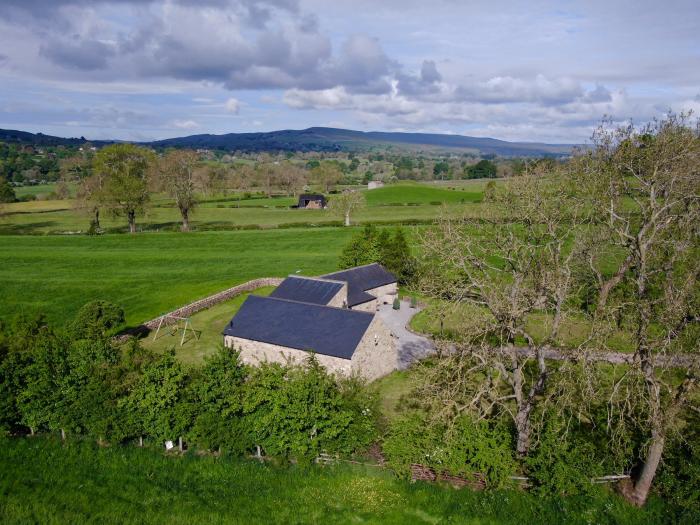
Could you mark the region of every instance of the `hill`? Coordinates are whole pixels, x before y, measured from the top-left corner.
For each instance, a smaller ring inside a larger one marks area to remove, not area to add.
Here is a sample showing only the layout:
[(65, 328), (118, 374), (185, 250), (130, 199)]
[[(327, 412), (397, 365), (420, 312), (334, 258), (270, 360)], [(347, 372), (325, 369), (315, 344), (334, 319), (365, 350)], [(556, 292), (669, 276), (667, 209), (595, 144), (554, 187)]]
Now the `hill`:
[[(496, 139), (440, 134), (388, 132), (366, 132), (333, 128), (313, 127), (302, 130), (285, 130), (253, 133), (201, 134), (141, 143), (156, 148), (186, 148), (231, 151), (239, 150), (244, 151), (363, 151), (392, 149), (399, 151), (412, 151), (423, 150), (514, 157), (568, 156), (575, 145), (568, 144), (552, 144), (521, 142), (509, 142)], [(76, 146), (88, 141), (84, 138), (64, 138), (21, 131), (0, 129), (0, 141), (42, 146)], [(111, 141), (92, 141), (96, 145), (105, 144)]]
[(232, 133), (220, 135), (204, 134), (162, 140), (148, 143), (155, 147), (179, 147), (253, 151), (272, 150), (297, 151), (354, 151), (393, 148), (415, 150), (420, 149), (449, 151), (470, 152), (486, 155), (511, 156), (565, 156), (570, 154), (574, 145), (515, 142), (510, 142), (489, 138), (481, 138), (456, 135), (417, 133), (383, 132), (366, 132), (333, 128), (313, 127), (303, 130), (286, 130), (256, 133)]

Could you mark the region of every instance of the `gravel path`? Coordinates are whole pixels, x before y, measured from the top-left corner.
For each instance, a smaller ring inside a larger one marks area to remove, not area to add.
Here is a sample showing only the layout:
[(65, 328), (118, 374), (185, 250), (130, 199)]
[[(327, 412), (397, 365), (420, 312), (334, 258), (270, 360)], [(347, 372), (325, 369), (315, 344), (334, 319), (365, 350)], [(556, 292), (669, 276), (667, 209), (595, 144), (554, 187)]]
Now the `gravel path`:
[(384, 323), (398, 339), (399, 357), (399, 369), (403, 370), (407, 368), (416, 361), (424, 358), (433, 353), (435, 349), (433, 342), (427, 337), (419, 335), (407, 329), (407, 326), (413, 316), (419, 312), (421, 308), (411, 308), (409, 301), (402, 301), (400, 310), (393, 310), (392, 304), (382, 305), (379, 306), (378, 314)]

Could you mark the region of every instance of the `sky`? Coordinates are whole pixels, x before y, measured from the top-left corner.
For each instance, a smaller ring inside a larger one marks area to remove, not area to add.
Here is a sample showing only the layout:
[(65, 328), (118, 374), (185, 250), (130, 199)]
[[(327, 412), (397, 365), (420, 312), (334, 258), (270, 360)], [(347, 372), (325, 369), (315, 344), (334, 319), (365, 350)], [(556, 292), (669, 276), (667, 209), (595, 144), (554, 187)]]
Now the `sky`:
[(584, 143), (602, 118), (642, 123), (670, 111), (700, 111), (700, 0), (467, 1), (435, 0), (0, 0), (0, 127), (89, 139), (147, 140), (203, 133), (253, 132), (325, 126), (364, 130), (444, 133), (492, 137), (505, 140)]

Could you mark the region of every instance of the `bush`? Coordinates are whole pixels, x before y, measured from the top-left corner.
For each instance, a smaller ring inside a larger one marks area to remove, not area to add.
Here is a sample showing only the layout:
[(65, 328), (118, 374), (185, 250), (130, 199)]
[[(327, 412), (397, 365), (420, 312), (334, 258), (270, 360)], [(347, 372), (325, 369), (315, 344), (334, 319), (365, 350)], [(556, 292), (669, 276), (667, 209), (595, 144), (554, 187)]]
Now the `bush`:
[(110, 334), (124, 323), (124, 312), (122, 308), (109, 302), (101, 300), (96, 300), (86, 304), (79, 310), (70, 327), (70, 333), (73, 339), (100, 338)]
[(458, 417), (451, 428), (441, 424), (427, 421), (424, 415), (413, 412), (394, 421), (383, 444), (383, 450), (392, 469), (401, 477), (409, 477), (411, 463), (416, 463), (431, 467), (439, 471), (468, 478), (479, 472), (485, 477), (487, 485), (491, 487), (503, 486), (515, 470), (516, 463), (513, 457), (510, 432), (505, 428), (490, 427), (486, 421), (475, 422), (466, 416)]
[(399, 310), (401, 305), (400, 300), (397, 296), (393, 301), (392, 308), (395, 310)]

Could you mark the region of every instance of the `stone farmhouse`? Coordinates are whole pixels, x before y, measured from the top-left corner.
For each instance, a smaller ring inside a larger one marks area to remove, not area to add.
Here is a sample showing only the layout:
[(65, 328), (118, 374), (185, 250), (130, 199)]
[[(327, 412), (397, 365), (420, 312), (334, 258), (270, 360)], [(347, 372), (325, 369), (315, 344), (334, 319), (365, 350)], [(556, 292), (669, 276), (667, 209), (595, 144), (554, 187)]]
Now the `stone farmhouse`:
[(383, 376), (396, 369), (399, 363), (396, 339), (376, 313), (379, 302), (392, 302), (397, 292), (396, 277), (377, 263), (350, 269), (320, 277), (289, 276), (267, 297), (250, 295), (223, 331), (225, 346), (239, 350), (242, 361), (254, 365), (263, 362), (301, 362), (313, 351), (320, 364), (332, 372), (344, 375), (356, 374), (370, 381)]

